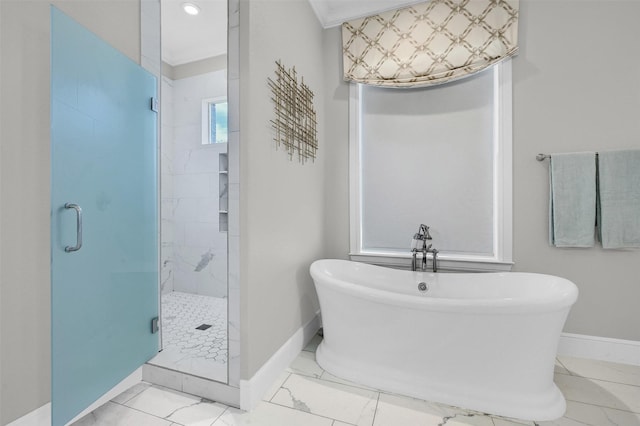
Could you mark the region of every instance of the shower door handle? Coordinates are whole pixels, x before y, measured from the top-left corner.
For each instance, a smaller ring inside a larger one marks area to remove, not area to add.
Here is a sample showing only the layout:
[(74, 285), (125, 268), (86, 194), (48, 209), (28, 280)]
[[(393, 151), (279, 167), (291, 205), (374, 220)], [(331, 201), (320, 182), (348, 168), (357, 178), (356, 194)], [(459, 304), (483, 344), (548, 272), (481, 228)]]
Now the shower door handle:
[(78, 251), (82, 246), (82, 210), (80, 206), (76, 204), (72, 203), (65, 203), (65, 209), (74, 209), (76, 212), (76, 216), (77, 220), (76, 222), (77, 238), (75, 246), (65, 246), (65, 252), (71, 252)]

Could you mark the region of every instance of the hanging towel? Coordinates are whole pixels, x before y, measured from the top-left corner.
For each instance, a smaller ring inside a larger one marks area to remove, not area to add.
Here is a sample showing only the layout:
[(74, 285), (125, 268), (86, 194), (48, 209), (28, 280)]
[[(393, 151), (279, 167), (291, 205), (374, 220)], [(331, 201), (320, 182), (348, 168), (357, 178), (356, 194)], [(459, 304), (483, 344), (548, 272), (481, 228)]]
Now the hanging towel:
[(550, 209), (549, 216), (550, 244), (559, 247), (590, 247), (594, 246), (596, 211), (596, 169), (595, 152), (580, 152), (582, 153), (551, 154), (550, 165)]
[(599, 157), (598, 176), (599, 182), (598, 211), (599, 237), (603, 247), (607, 249), (640, 247), (640, 150), (629, 150), (625, 151), (618, 151), (600, 152)]

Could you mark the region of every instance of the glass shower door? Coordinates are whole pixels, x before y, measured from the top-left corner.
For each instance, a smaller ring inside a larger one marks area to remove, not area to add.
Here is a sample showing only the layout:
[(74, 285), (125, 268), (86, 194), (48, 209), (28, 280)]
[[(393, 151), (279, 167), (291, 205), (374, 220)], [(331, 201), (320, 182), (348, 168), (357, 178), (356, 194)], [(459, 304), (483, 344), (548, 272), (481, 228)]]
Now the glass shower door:
[(159, 348), (159, 333), (152, 333), (152, 321), (158, 314), (157, 115), (151, 107), (156, 94), (156, 79), (128, 58), (58, 10), (52, 7), (51, 62), (51, 131), (52, 181), (51, 198), (52, 362), (52, 426), (63, 425), (156, 354)]

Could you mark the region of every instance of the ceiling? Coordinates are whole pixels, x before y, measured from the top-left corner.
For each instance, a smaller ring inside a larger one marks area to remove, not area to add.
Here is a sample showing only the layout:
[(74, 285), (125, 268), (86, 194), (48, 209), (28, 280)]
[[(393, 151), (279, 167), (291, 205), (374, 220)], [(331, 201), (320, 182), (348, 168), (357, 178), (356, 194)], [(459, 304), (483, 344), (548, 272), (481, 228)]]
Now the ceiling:
[(425, 1), (426, 0), (327, 0), (308, 0), (315, 12), (320, 22), (324, 28), (328, 28), (340, 25), (344, 22), (349, 20), (377, 14), (381, 12), (399, 8)]
[[(170, 65), (175, 66), (215, 56), (226, 54), (227, 48), (227, 0), (161, 0), (161, 14), (162, 60)], [(181, 6), (184, 2), (189, 2), (198, 6), (201, 10), (197, 16), (192, 16), (185, 13)]]
[[(161, 0), (162, 9), (162, 55), (163, 61), (173, 66), (179, 65), (227, 53), (227, 0)], [(388, 10), (399, 8), (420, 2), (425, 0), (308, 0), (323, 27), (328, 28), (340, 25), (342, 22), (379, 13)], [(200, 14), (196, 16), (187, 15), (182, 8), (183, 2), (189, 2), (198, 6), (201, 10)], [(266, 1), (283, 1), (281, 0), (262, 0)], [(293, 1), (305, 1), (303, 0), (289, 0)]]

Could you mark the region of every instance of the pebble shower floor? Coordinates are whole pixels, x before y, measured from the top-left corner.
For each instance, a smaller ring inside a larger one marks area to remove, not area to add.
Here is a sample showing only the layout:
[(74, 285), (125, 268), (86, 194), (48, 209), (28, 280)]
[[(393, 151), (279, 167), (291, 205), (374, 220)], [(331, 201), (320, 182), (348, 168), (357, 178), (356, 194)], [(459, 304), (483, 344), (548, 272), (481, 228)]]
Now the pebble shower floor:
[[(226, 364), (227, 360), (227, 299), (177, 292), (162, 294), (162, 312), (163, 344), (165, 348), (174, 347), (178, 349), (180, 353), (193, 357), (198, 357)], [(196, 328), (205, 324), (211, 326), (203, 330)]]

